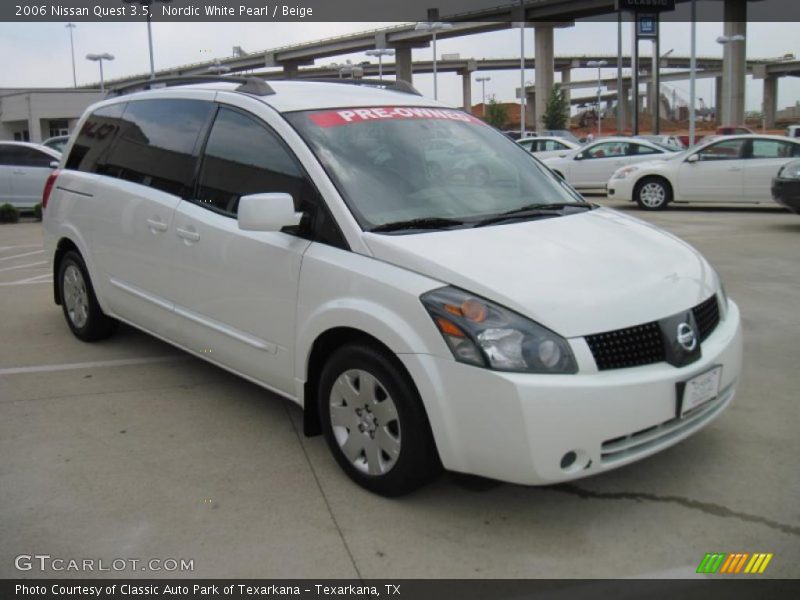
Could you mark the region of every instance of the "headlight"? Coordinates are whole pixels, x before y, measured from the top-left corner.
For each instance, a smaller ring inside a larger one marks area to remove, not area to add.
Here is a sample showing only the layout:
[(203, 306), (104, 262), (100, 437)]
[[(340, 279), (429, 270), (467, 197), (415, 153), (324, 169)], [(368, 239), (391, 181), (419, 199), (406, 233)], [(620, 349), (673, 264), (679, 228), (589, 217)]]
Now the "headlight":
[(784, 179), (800, 179), (800, 161), (793, 161), (783, 166), (779, 172), (778, 177)]
[(615, 172), (612, 178), (615, 179), (622, 179), (626, 178), (634, 172), (638, 171), (638, 167), (632, 166), (622, 168)]
[(492, 302), (453, 287), (445, 287), (423, 294), (420, 298), (446, 342), (457, 361), (501, 371), (568, 374), (577, 372), (577, 364), (567, 341), (559, 335), (528, 319)]

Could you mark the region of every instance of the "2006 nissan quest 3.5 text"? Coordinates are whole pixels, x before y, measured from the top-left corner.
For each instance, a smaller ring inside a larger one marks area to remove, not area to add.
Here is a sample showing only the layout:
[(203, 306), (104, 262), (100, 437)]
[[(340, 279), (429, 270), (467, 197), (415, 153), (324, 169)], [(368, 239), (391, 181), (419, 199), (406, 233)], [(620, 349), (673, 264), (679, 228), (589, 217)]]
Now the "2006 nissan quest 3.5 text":
[(294, 401), (304, 408), (306, 435), (323, 433), (341, 468), (360, 485), (383, 495), (400, 495), (427, 483), (443, 468), (523, 484), (549, 484), (600, 473), (649, 456), (693, 434), (718, 416), (733, 398), (741, 363), (740, 315), (710, 264), (688, 244), (640, 220), (587, 202), (522, 148), (469, 114), (432, 103), (404, 83), (291, 81), (269, 82), (241, 77), (223, 81), (163, 82), (160, 88), (123, 93), (89, 107), (43, 192), (45, 247), (54, 268), (54, 294), (74, 335), (90, 342), (112, 335), (118, 321), (126, 322)]

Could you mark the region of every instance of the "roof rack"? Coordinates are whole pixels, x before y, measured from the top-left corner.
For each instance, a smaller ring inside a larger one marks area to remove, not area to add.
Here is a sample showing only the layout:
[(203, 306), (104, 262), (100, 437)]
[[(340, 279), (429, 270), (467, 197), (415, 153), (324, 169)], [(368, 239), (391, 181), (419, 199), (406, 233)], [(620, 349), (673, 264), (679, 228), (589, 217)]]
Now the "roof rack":
[(367, 86), (380, 88), (393, 91), (421, 96), (423, 95), (412, 85), (404, 80), (384, 80), (368, 78), (364, 79), (315, 78), (314, 77), (294, 79), (290, 81), (297, 81), (320, 82)]
[(208, 83), (223, 82), (240, 84), (234, 91), (260, 96), (276, 94), (273, 88), (263, 80), (255, 77), (211, 75), (189, 75), (187, 76), (171, 76), (159, 77), (142, 82), (136, 82), (115, 88), (111, 91), (118, 96), (133, 92), (138, 91), (198, 83)]

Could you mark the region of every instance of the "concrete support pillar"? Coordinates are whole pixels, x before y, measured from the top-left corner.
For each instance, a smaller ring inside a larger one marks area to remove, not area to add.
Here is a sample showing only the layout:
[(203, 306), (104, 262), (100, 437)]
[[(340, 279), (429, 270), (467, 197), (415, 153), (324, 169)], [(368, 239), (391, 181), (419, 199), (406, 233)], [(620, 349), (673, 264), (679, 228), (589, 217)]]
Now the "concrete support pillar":
[(657, 100), (654, 82), (651, 81), (646, 84), (647, 98), (647, 110), (651, 115), (654, 114), (655, 106)]
[(714, 100), (715, 114), (715, 121), (716, 125), (721, 125), (724, 100), (723, 95), (723, 77), (715, 77), (715, 96)]
[(299, 65), (300, 64), (292, 62), (282, 63), (284, 77), (287, 79), (294, 79), (298, 77)]
[(764, 79), (763, 94), (763, 106), (765, 127), (769, 129), (775, 128), (775, 124), (778, 105), (778, 84), (779, 78), (776, 76), (768, 76)]
[(526, 87), (525, 93), (526, 95), (526, 123), (532, 124), (532, 125), (537, 123), (536, 100), (537, 95), (534, 87)]
[(621, 91), (618, 91), (618, 102), (620, 107), (618, 123), (617, 124), (617, 131), (620, 133), (624, 133), (628, 125), (628, 115), (630, 111), (630, 84), (623, 83)]
[(462, 78), (462, 85), (463, 109), (471, 114), (472, 110), (472, 71), (468, 70), (463, 70), (459, 73)]
[(410, 46), (399, 46), (395, 48), (396, 74), (396, 78), (408, 82), (409, 84), (413, 84), (412, 56), (412, 50)]
[(537, 130), (545, 129), (542, 119), (545, 111), (547, 101), (551, 93), (554, 81), (554, 34), (552, 25), (538, 25), (534, 28), (535, 56), (535, 86), (536, 90), (535, 101), (535, 121)]
[(41, 123), (38, 118), (28, 118), (28, 124), (29, 138), (30, 142), (41, 143), (44, 139), (42, 135)]
[[(722, 116), (723, 124), (730, 125), (739, 125), (744, 123), (745, 103), (746, 57), (746, 41), (723, 44), (723, 112)], [(742, 35), (746, 37), (747, 29), (747, 0), (725, 0), (724, 9), (724, 36)]]
[[(571, 70), (572, 69), (569, 68), (561, 70), (561, 83), (566, 84), (571, 82)], [(563, 89), (565, 99), (569, 103), (571, 100), (571, 90), (566, 88)]]

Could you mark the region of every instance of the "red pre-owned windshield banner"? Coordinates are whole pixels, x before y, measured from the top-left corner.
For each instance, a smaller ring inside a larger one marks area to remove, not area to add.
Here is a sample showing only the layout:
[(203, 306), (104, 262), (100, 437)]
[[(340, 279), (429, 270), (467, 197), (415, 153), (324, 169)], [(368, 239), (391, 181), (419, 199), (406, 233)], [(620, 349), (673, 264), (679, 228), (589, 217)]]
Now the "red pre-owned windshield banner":
[(326, 128), (372, 121), (429, 119), (459, 121), (474, 124), (483, 124), (482, 121), (462, 111), (447, 109), (412, 107), (369, 107), (337, 110), (311, 114), (309, 117), (317, 126)]

